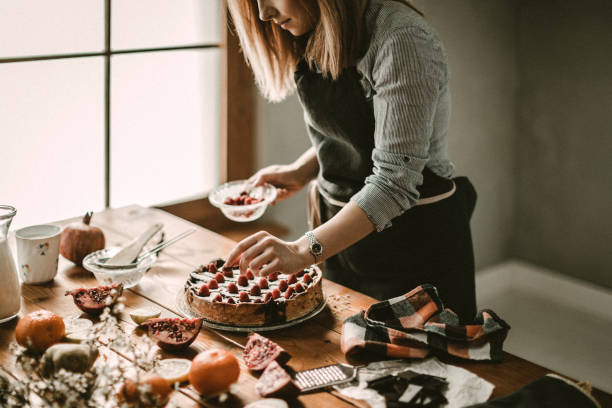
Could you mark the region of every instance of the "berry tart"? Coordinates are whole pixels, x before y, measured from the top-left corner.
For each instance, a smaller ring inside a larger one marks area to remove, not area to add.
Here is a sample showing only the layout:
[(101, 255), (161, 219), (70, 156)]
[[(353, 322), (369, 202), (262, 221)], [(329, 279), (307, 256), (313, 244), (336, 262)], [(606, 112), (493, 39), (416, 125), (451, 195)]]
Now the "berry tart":
[(322, 289), (322, 273), (315, 265), (300, 272), (290, 275), (274, 273), (266, 277), (256, 277), (249, 269), (245, 275), (240, 275), (239, 267), (222, 269), (223, 260), (216, 260), (206, 265), (202, 265), (191, 273), (184, 287), (185, 299), (188, 306), (195, 315), (213, 323), (237, 327), (274, 326), (298, 319), (308, 314), (321, 305), (324, 300)]

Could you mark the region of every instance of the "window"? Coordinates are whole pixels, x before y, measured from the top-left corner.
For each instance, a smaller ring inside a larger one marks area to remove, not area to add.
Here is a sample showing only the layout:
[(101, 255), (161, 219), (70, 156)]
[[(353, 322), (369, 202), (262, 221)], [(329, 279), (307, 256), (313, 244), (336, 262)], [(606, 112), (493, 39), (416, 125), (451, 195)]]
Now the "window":
[[(232, 171), (228, 146), (245, 135), (231, 135), (232, 129), (245, 129), (244, 120), (232, 121), (241, 98), (228, 98), (228, 90), (249, 93), (245, 81), (253, 82), (242, 65), (237, 67), (231, 64), (241, 62), (235, 39), (228, 39), (222, 0), (57, 0), (53, 2), (21, 0), (0, 2), (0, 104), (0, 202), (16, 206), (18, 213), (13, 227), (73, 217), (86, 211), (131, 204), (154, 205), (202, 198), (216, 184), (247, 170), (249, 158), (240, 159)], [(242, 139), (242, 147), (251, 145)], [(242, 81), (231, 81), (241, 75)]]

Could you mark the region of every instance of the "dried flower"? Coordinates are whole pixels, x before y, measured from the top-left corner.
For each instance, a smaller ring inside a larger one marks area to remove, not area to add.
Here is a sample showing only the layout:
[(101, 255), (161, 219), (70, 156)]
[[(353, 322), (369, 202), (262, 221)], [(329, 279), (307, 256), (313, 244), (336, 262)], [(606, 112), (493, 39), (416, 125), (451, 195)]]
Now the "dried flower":
[[(43, 375), (42, 368), (42, 359), (37, 355), (32, 354), (22, 347), (14, 343), (9, 346), (9, 350), (15, 361), (15, 366), (24, 373), (16, 378), (0, 370), (0, 406), (9, 408), (42, 406), (54, 408), (90, 408), (127, 406), (117, 399), (118, 391), (124, 383), (128, 373), (136, 373), (136, 377), (143, 371), (150, 371), (160, 358), (152, 341), (147, 336), (132, 338), (120, 325), (117, 315), (125, 307), (121, 302), (112, 308), (107, 307), (100, 317), (100, 321), (89, 328), (83, 344), (100, 349), (100, 356), (92, 368), (81, 374), (61, 369), (57, 372)], [(146, 387), (142, 389), (144, 397), (149, 401), (153, 400), (150, 391)], [(100, 348), (104, 344), (108, 349)]]

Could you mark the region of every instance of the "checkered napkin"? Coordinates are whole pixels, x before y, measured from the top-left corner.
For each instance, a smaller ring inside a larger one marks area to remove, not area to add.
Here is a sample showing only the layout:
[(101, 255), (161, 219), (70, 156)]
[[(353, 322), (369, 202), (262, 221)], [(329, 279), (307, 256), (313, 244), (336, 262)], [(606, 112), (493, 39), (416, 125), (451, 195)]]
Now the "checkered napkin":
[(436, 288), (429, 284), (423, 284), (404, 295), (371, 305), (368, 309), (346, 319), (344, 323), (341, 341), (341, 350), (347, 355), (363, 351), (372, 352), (398, 358), (425, 358), (431, 350), (438, 350), (463, 359), (500, 361), (502, 356), (502, 346), (510, 326), (490, 310), (480, 310), (472, 325), (460, 325), (457, 315), (449, 309), (445, 309)]

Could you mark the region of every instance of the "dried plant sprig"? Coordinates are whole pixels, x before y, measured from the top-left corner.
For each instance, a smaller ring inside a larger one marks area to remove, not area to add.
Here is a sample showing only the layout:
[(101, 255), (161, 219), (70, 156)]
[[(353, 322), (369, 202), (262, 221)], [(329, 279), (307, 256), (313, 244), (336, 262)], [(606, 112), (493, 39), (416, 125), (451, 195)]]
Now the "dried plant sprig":
[[(111, 308), (107, 307), (102, 314), (98, 323), (92, 325), (82, 343), (90, 347), (99, 348), (101, 344), (106, 344), (111, 350), (121, 350), (129, 359), (113, 355), (100, 354), (99, 361), (83, 373), (70, 372), (62, 369), (47, 376), (42, 375), (42, 360), (39, 356), (31, 354), (25, 348), (13, 343), (8, 347), (15, 360), (15, 366), (24, 373), (16, 380), (0, 374), (0, 406), (9, 408), (24, 407), (28, 408), (33, 407), (32, 398), (36, 399), (36, 407), (41, 405), (54, 408), (128, 407), (124, 402), (118, 400), (118, 392), (125, 382), (128, 372), (135, 372), (138, 383), (140, 372), (151, 370), (160, 358), (152, 341), (146, 335), (135, 342), (121, 326), (117, 316), (124, 309), (123, 298), (119, 302)], [(143, 400), (154, 402), (155, 398), (146, 386), (140, 389)]]

